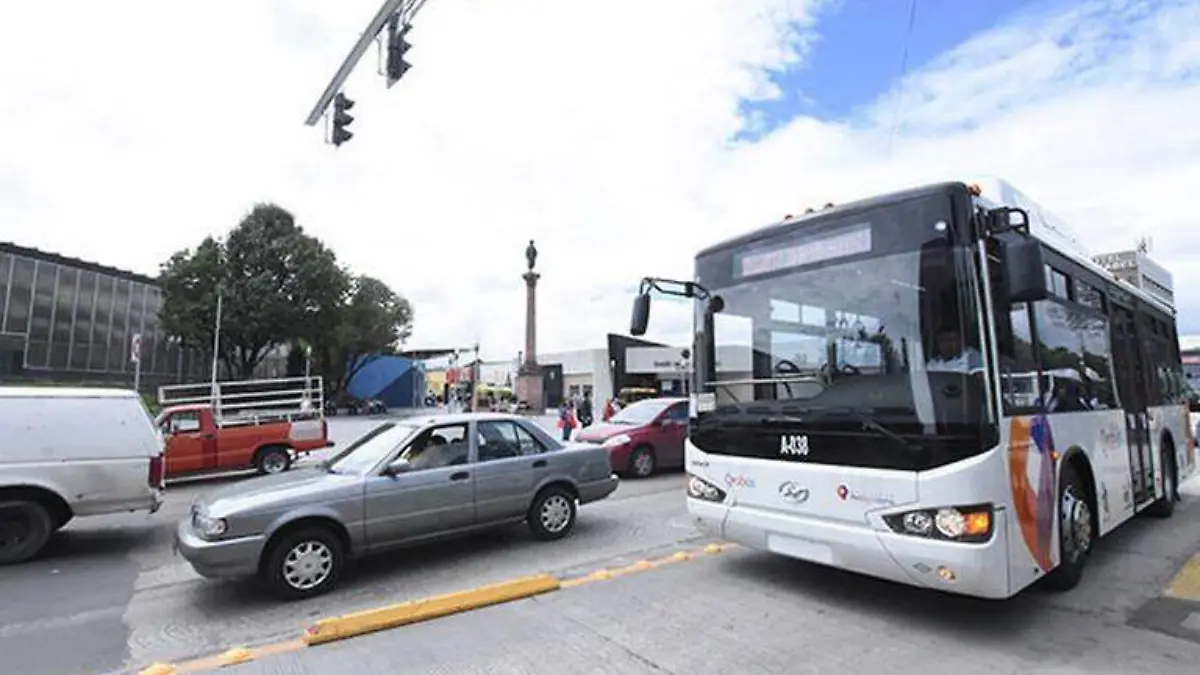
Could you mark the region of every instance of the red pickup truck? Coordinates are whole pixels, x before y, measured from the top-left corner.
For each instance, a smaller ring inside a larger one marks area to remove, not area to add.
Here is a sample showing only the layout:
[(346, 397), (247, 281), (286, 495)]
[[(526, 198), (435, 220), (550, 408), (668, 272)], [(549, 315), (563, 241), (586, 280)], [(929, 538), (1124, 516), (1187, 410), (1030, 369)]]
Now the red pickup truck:
[(305, 419), (271, 418), (216, 422), (211, 407), (202, 405), (184, 405), (166, 409), (159, 415), (158, 423), (165, 440), (166, 477), (171, 478), (191, 474), (254, 468), (263, 474), (285, 472), (299, 454), (333, 446), (329, 439), (326, 420), (314, 417)]

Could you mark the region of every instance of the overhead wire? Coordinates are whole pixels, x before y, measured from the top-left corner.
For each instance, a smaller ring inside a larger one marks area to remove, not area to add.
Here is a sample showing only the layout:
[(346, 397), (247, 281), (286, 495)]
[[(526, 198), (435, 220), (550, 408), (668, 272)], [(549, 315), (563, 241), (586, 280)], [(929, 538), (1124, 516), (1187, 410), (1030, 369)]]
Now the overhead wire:
[(914, 29), (918, 0), (910, 0), (907, 26), (905, 33), (900, 68), (899, 82), (896, 93), (896, 101), (892, 126), (889, 133), (887, 153), (890, 157), (892, 153), (895, 137), (899, 129), (904, 95), (905, 79), (907, 75), (911, 40)]

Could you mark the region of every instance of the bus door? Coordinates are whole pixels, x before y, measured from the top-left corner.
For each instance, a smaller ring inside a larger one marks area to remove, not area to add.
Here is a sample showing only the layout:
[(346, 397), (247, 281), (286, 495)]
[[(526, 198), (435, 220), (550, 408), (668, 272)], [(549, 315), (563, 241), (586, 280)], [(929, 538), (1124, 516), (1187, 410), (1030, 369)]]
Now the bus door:
[(1125, 414), (1132, 483), (1135, 504), (1140, 504), (1153, 495), (1152, 472), (1152, 455), (1146, 401), (1148, 383), (1134, 311), (1112, 303), (1112, 348), (1122, 406)]

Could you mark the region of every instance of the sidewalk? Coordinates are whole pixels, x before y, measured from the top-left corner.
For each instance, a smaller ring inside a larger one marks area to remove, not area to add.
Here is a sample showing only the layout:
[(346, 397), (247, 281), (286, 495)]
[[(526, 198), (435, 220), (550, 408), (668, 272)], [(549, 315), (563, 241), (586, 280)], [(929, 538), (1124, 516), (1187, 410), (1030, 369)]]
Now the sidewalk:
[[(1190, 558), (1186, 560), (1166, 586), (1161, 596), (1147, 603), (1134, 612), (1128, 622), (1134, 626), (1163, 633), (1177, 638), (1200, 643), (1200, 541), (1194, 543), (1194, 551)], [(1179, 489), (1185, 503), (1200, 498), (1200, 473), (1180, 485)]]

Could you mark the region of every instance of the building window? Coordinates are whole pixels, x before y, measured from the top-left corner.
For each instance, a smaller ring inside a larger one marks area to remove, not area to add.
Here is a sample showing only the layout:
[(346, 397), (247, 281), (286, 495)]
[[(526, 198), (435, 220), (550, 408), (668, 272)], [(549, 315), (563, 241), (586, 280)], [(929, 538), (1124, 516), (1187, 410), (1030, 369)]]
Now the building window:
[(88, 369), (88, 355), (92, 346), (93, 334), (93, 314), (96, 302), (97, 284), (97, 273), (90, 271), (80, 271), (79, 276), (79, 289), (74, 311), (74, 338), (70, 359), (71, 369), (83, 371)]
[(93, 321), (92, 345), (89, 356), (89, 370), (102, 372), (107, 370), (107, 356), (110, 344), (111, 330), (110, 326), (113, 315), (114, 291), (113, 278), (98, 274), (97, 281), (98, 286)]
[(49, 367), (53, 369), (66, 369), (70, 367), (70, 356), (73, 334), (72, 325), (79, 273), (77, 269), (59, 266), (58, 278), (55, 292)]
[(15, 256), (13, 260), (8, 306), (3, 328), (3, 332), (27, 335), (33, 290), (35, 261), (23, 257)]
[(9, 279), (12, 268), (12, 255), (5, 253), (0, 253), (0, 323), (2, 323), (7, 311), (7, 305), (9, 286)]
[(129, 348), (129, 340), (128, 325), (131, 297), (130, 291), (131, 283), (128, 279), (114, 279), (114, 297), (112, 327), (107, 360), (108, 371), (119, 372), (126, 370)]

